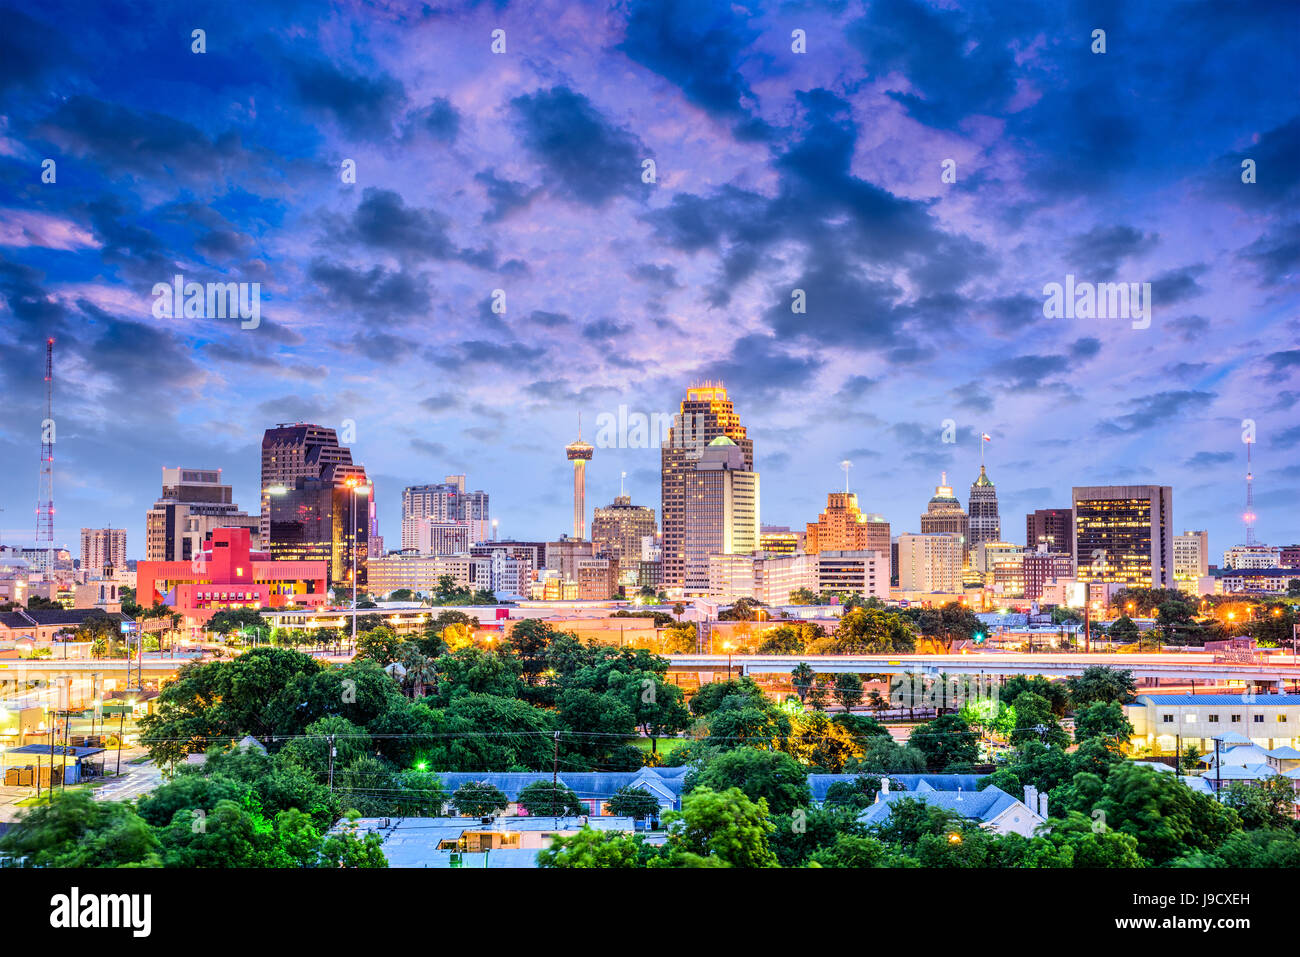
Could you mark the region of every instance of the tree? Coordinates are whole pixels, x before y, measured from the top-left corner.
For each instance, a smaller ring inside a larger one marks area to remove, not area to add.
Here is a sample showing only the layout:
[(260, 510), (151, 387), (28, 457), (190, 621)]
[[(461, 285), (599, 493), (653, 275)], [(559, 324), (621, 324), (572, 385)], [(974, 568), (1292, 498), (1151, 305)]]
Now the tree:
[(801, 587), (791, 591), (789, 595), (789, 603), (793, 605), (809, 605), (816, 604), (819, 598), (818, 594), (805, 587)]
[(1125, 614), (1114, 621), (1106, 630), (1107, 637), (1113, 640), (1126, 643), (1138, 640), (1140, 631), (1136, 623)]
[(606, 808), (610, 814), (637, 818), (658, 817), (661, 807), (658, 798), (643, 788), (630, 786), (620, 787), (606, 804)]
[(846, 712), (861, 704), (863, 697), (863, 685), (861, 677), (857, 673), (843, 672), (836, 675), (834, 681), (834, 696)]
[(1138, 764), (1122, 762), (1112, 768), (1106, 780), (1104, 790), (1095, 807), (1106, 826), (1133, 837), (1143, 858), (1160, 866), (1191, 850), (1213, 851), (1240, 825), (1240, 819), (1235, 811), (1210, 796), (1193, 792), (1173, 774), (1162, 773)]
[(598, 831), (588, 826), (571, 835), (557, 836), (549, 846), (539, 851), (537, 856), (538, 866), (542, 868), (636, 868), (646, 866), (646, 859), (655, 855), (655, 850), (646, 845), (642, 836), (610, 831)]
[(356, 654), (357, 658), (367, 658), (375, 661), (383, 667), (401, 659), (403, 640), (399, 638), (391, 628), (384, 626), (379, 626), (358, 634)]
[(1259, 782), (1233, 782), (1224, 790), (1223, 803), (1237, 812), (1244, 828), (1248, 830), (1267, 829), (1289, 829), (1294, 821), (1291, 813), (1296, 797), (1291, 779), (1279, 775), (1274, 776)]
[(51, 796), (50, 802), (24, 812), (0, 838), (0, 854), (24, 867), (82, 868), (136, 866), (160, 866), (160, 843), (147, 823), (126, 804), (108, 801), (98, 802), (85, 790), (57, 790)]
[(489, 782), (467, 782), (457, 789), (450, 802), (460, 814), (477, 817), (493, 815), (498, 811), (503, 811), (508, 807), (509, 801), (505, 794)]
[(747, 747), (738, 747), (721, 754), (711, 761), (691, 781), (691, 789), (707, 789), (719, 792), (737, 788), (753, 801), (764, 801), (768, 810), (776, 814), (788, 814), (798, 807), (806, 807), (811, 801), (805, 770), (789, 755), (781, 752), (763, 751)]
[(1000, 700), (1014, 706), (1020, 694), (1028, 691), (1043, 697), (1049, 702), (1052, 713), (1062, 718), (1066, 713), (1070, 700), (1066, 684), (1049, 680), (1040, 675), (1028, 676), (1016, 675), (1009, 678), (1003, 683), (1000, 694)]
[(267, 628), (267, 623), (260, 613), (255, 609), (248, 608), (220, 609), (209, 619), (205, 626), (205, 630), (224, 637), (246, 628)]
[(791, 681), (795, 691), (799, 698), (800, 702), (805, 702), (815, 683), (815, 674), (812, 668), (805, 662), (801, 662), (791, 671)]
[(910, 653), (915, 651), (915, 632), (912, 624), (901, 614), (875, 607), (861, 607), (850, 611), (841, 618), (833, 634), (836, 645), (835, 652), (841, 654), (877, 654)]
[(1064, 748), (1069, 746), (1070, 740), (1068, 733), (1062, 728), (1047, 699), (1031, 691), (1026, 691), (1017, 696), (1014, 703), (1016, 714), (1016, 726), (1009, 736), (1012, 744), (1022, 744), (1031, 740), (1038, 740), (1055, 747)]
[(382, 850), (383, 838), (374, 831), (367, 832), (362, 838), (357, 838), (355, 821), (349, 821), (336, 833), (331, 834), (322, 841), (319, 852), (319, 864), (324, 867), (343, 868), (386, 868), (388, 864)]
[(967, 765), (978, 761), (978, 737), (961, 717), (954, 714), (946, 714), (917, 726), (909, 737), (908, 745), (924, 754), (928, 770), (944, 771), (955, 765)]
[(698, 639), (695, 623), (687, 623), (665, 629), (660, 635), (660, 646), (664, 654), (689, 654), (695, 652), (698, 646)]
[(666, 812), (665, 819), (669, 835), (665, 864), (669, 866), (719, 866), (752, 868), (777, 866), (778, 862), (769, 844), (769, 837), (775, 829), (768, 816), (768, 809), (764, 801), (752, 802), (738, 787), (719, 792), (702, 786), (684, 796), (681, 812)]
[(1066, 686), (1070, 701), (1076, 710), (1092, 702), (1116, 702), (1120, 704), (1129, 704), (1136, 698), (1136, 685), (1131, 671), (1113, 669), (1102, 666), (1087, 667), (1081, 675), (1068, 677)]
[(1075, 740), (1080, 743), (1091, 738), (1105, 739), (1119, 749), (1130, 740), (1135, 730), (1125, 716), (1121, 705), (1113, 701), (1109, 702), (1095, 701), (1077, 711), (1075, 719)]
[(536, 781), (521, 789), (516, 803), (533, 816), (578, 816), (586, 813), (586, 809), (579, 799), (576, 793), (563, 784), (553, 784), (547, 781)]
[[(707, 715), (721, 706), (724, 701), (734, 695), (752, 699), (756, 702), (768, 701), (761, 688), (748, 675), (725, 681), (713, 681), (700, 688), (690, 699), (689, 706), (691, 713), (700, 716)], [(807, 672), (811, 676), (811, 668)]]

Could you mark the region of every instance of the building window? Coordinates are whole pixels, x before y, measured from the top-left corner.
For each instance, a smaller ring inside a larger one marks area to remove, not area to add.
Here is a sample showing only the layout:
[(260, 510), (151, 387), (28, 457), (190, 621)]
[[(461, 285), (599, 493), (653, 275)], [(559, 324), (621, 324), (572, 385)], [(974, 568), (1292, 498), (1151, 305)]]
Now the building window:
[(1162, 719), (1163, 723), (1174, 723), (1174, 715), (1170, 714), (1162, 715)]
[(1285, 714), (1278, 714), (1276, 719), (1278, 723), (1284, 723), (1288, 720)]
[(1208, 721), (1211, 723), (1219, 723), (1219, 714), (1212, 714), (1208, 716)]
[(1231, 717), (1231, 723), (1240, 723), (1242, 715), (1238, 714), (1232, 714)]
[(1264, 723), (1264, 716), (1261, 714), (1255, 714), (1253, 718), (1254, 723)]
[(1193, 712), (1185, 714), (1184, 719), (1185, 723), (1194, 723), (1197, 719), (1197, 714)]

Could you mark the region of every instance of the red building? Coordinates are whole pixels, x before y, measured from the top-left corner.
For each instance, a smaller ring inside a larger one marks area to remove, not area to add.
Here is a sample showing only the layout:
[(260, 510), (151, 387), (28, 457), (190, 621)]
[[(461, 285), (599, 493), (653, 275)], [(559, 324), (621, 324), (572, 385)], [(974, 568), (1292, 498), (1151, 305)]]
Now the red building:
[(137, 602), (145, 608), (161, 601), (186, 617), (186, 628), (197, 629), (216, 612), (223, 609), (297, 606), (318, 607), (326, 605), (328, 597), (326, 587), (327, 563), (322, 560), (298, 561), (272, 560), (267, 553), (250, 551), (250, 531), (246, 528), (221, 528), (213, 531), (204, 551), (193, 561), (142, 561), (137, 565)]

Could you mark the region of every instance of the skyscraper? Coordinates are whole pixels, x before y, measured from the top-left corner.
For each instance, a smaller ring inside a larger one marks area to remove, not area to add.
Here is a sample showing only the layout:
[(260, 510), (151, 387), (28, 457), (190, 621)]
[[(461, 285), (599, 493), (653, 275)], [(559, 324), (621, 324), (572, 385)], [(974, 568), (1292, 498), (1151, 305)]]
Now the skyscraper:
[(1073, 555), (1073, 515), (1071, 509), (1039, 509), (1026, 515), (1026, 548), (1036, 550), (1041, 546), (1045, 546), (1047, 552)]
[(686, 479), (683, 531), (684, 577), (683, 587), (687, 595), (708, 595), (710, 557), (717, 555), (750, 555), (759, 545), (759, 475), (746, 466), (743, 450), (727, 436), (720, 435), (709, 443)]
[(293, 489), (298, 478), (321, 478), (328, 467), (335, 466), (335, 477), (341, 481), (350, 475), (364, 477), (364, 470), (354, 466), (350, 449), (339, 445), (336, 431), (312, 423), (281, 424), (265, 431), (262, 443), (261, 484), (261, 513), (260, 532), (263, 549), (271, 542), (269, 533), (271, 490), (280, 488)]
[(467, 535), (471, 544), (487, 541), (490, 536), (489, 495), (482, 491), (467, 491), (466, 476), (462, 474), (446, 476), (443, 483), (407, 487), (403, 492), (401, 549), (405, 551), (419, 548), (419, 521), (426, 519), (442, 524), (463, 524), (467, 526)]
[(262, 522), (258, 515), (249, 515), (232, 502), (232, 486), (222, 483), (221, 469), (177, 468), (163, 467), (161, 495), (147, 514), (145, 559), (149, 561), (189, 561), (199, 556), (217, 528), (247, 528), (251, 531), (250, 548), (255, 552), (265, 549), (266, 540), (261, 533)]
[(574, 471), (573, 500), (573, 538), (581, 540), (586, 538), (585, 495), (585, 472), (586, 462), (592, 459), (595, 448), (581, 439), (581, 424), (579, 419), (578, 439), (566, 446), (567, 459), (572, 462)]
[(806, 527), (805, 550), (809, 555), (826, 551), (842, 551), (873, 550), (887, 556), (890, 549), (890, 524), (879, 516), (864, 515), (859, 508), (856, 494), (847, 492), (833, 492), (828, 494), (827, 506), (815, 523), (808, 523)]
[(111, 566), (118, 570), (126, 570), (126, 530), (107, 528), (81, 528), (81, 571), (87, 575), (102, 573), (105, 566)]
[(970, 543), (971, 549), (984, 542), (997, 542), (1001, 540), (999, 510), (995, 486), (988, 477), (984, 465), (981, 464), (979, 475), (970, 487), (968, 512)]
[(620, 494), (610, 506), (595, 508), (593, 516), (591, 538), (598, 551), (602, 551), (618, 564), (619, 578), (628, 581), (634, 581), (639, 571), (641, 556), (642, 539), (647, 536), (655, 536), (657, 532), (654, 510), (648, 507), (632, 505), (630, 496)]
[(1193, 582), (1200, 578), (1208, 576), (1208, 532), (1204, 530), (1186, 532), (1174, 537), (1174, 578), (1180, 581)]
[(328, 464), (319, 477), (298, 476), (291, 487), (271, 486), (269, 515), (270, 543), (267, 549), (273, 560), (306, 561), (325, 561), (327, 565), (327, 587), (351, 585), (355, 566), (357, 587), (365, 587), (367, 576), (369, 510), (367, 500), (371, 490), (364, 471), (353, 465)]
[(752, 472), (754, 467), (753, 445), (723, 385), (707, 381), (701, 385), (689, 387), (669, 433), (668, 442), (661, 447), (661, 487), (662, 583), (665, 588), (681, 588), (685, 585), (686, 573), (685, 533), (686, 529), (687, 485), (707, 444), (724, 434), (739, 449), (745, 470)]
[(1174, 554), (1171, 486), (1129, 486), (1074, 487), (1073, 492), (1073, 516), (1076, 576), (1082, 582), (1108, 582), (1145, 587), (1174, 588)]
[(926, 512), (920, 516), (921, 534), (946, 534), (958, 536), (962, 545), (964, 555), (969, 551), (970, 541), (969, 519), (953, 492), (953, 488), (947, 485), (946, 472), (942, 472), (941, 485), (936, 487), (935, 494), (929, 501)]

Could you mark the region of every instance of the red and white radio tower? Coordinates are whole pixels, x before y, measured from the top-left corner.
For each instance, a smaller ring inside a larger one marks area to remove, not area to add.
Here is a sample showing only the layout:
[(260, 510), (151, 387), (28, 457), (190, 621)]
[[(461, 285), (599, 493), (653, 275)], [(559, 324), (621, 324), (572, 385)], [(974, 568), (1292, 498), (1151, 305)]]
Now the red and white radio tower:
[(41, 427), (42, 439), (41, 462), (37, 510), (36, 540), (35, 544), (38, 551), (43, 548), (47, 551), (47, 570), (53, 570), (54, 531), (53, 460), (55, 436), (55, 429), (52, 411), (52, 359), (54, 339), (50, 337), (47, 341), (45, 369), (46, 401), (46, 415)]

